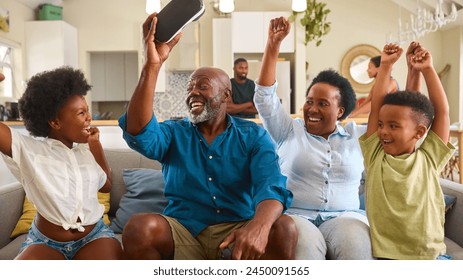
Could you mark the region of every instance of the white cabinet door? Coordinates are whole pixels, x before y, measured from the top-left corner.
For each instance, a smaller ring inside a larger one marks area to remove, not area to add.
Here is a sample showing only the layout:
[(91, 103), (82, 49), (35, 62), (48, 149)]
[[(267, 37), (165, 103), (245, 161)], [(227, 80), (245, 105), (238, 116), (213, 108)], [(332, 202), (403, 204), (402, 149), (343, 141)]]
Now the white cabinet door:
[[(130, 100), (132, 96), (136, 86), (138, 82), (138, 57), (137, 53), (126, 53), (125, 56), (125, 100)], [(158, 80), (159, 82), (160, 78), (158, 75)]]
[(192, 71), (199, 67), (199, 23), (197, 21), (187, 24), (182, 31), (183, 34), (181, 39), (173, 49), (169, 55), (169, 59), (166, 61), (168, 70), (172, 72), (179, 71)]
[[(285, 11), (283, 12), (236, 12), (232, 13), (232, 49), (233, 53), (264, 53), (268, 33), (268, 28), (271, 19), (283, 16), (289, 18), (290, 13)], [(281, 53), (294, 53), (294, 28), (291, 28), (290, 32), (283, 42), (280, 48)]]
[(232, 51), (235, 53), (262, 53), (264, 50), (264, 45), (263, 20), (263, 12), (233, 12), (232, 15)]
[(27, 78), (31, 77), (37, 73), (66, 65), (76, 68), (78, 67), (77, 33), (77, 29), (63, 21), (31, 21), (25, 23), (25, 43), (27, 66)]
[(124, 53), (105, 53), (105, 92), (106, 100), (117, 101), (125, 101), (125, 69)]
[(91, 54), (90, 73), (90, 83), (92, 87), (91, 91), (92, 101), (105, 101), (106, 97), (105, 96), (105, 57), (104, 53), (95, 53)]
[(93, 87), (92, 90), (92, 101), (126, 101), (130, 100), (138, 80), (138, 58), (137, 53), (127, 52), (102, 52), (100, 53), (93, 53), (90, 55), (91, 83)]

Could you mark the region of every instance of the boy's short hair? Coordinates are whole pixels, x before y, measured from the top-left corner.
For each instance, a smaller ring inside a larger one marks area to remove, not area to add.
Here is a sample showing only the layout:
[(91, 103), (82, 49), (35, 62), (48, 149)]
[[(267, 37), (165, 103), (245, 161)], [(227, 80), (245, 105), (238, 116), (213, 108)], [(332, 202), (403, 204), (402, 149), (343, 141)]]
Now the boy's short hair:
[(356, 95), (349, 81), (344, 77), (334, 70), (328, 69), (329, 70), (324, 70), (319, 73), (313, 80), (306, 92), (306, 97), (309, 92), (312, 86), (317, 83), (326, 83), (339, 89), (340, 95), (341, 96), (340, 101), (340, 106), (345, 108), (344, 114), (338, 119), (341, 120), (345, 119), (354, 109), (356, 101)]
[(433, 106), (428, 97), (418, 92), (402, 91), (395, 92), (397, 93), (388, 94), (385, 96), (383, 105), (389, 104), (390, 105), (409, 106), (417, 115), (417, 122), (426, 126), (428, 128), (433, 119), (434, 111)]
[(70, 97), (76, 95), (81, 96), (85, 96), (91, 87), (87, 82), (82, 72), (67, 66), (39, 73), (33, 76), (28, 82), (25, 92), (19, 101), (19, 109), (21, 117), (23, 118), (25, 127), (33, 136), (46, 137), (49, 135), (50, 127), (48, 122), (56, 118), (59, 110)]

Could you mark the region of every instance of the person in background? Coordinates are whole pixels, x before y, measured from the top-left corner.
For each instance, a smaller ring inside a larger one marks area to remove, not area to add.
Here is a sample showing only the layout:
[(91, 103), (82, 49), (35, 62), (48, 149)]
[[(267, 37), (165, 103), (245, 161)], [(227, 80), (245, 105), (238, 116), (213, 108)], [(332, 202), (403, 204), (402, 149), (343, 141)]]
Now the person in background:
[(48, 260), (71, 259), (119, 259), (122, 254), (122, 248), (114, 233), (103, 221), (104, 205), (99, 204), (97, 192), (109, 192), (111, 188), (111, 174), (99, 138), (99, 129), (90, 126), (91, 119), (85, 96), (90, 87), (81, 71), (66, 67), (36, 74), (28, 82), (25, 92), (19, 101), (19, 108), (26, 128), (34, 138), (20, 133), (0, 122), (0, 153), (11, 172), (22, 184), (28, 199), (37, 207), (37, 214), (16, 259), (39, 259)]
[(151, 213), (136, 214), (130, 218), (123, 231), (123, 244), (125, 257), (129, 259), (217, 259), (221, 258), (244, 259), (294, 259), (297, 240), (297, 231), (292, 219), (283, 213), (291, 204), (292, 194), (286, 188), (286, 179), (281, 173), (276, 152), (270, 137), (264, 129), (253, 122), (230, 116), (225, 112), (231, 95), (229, 76), (222, 70), (210, 67), (199, 68), (193, 72), (187, 86), (186, 101), (189, 111), (189, 117), (179, 120), (170, 120), (159, 123), (153, 113), (154, 95), (158, 73), (172, 49), (180, 38), (180, 34), (167, 43), (153, 42), (157, 20), (156, 13), (148, 17), (143, 25), (146, 59), (139, 82), (130, 101), (127, 111), (119, 120), (124, 138), (131, 148), (150, 158), (161, 162), (165, 183), (165, 196), (169, 202), (162, 215)]
[(312, 259), (372, 259), (368, 222), (364, 212), (360, 209), (359, 190), (363, 169), (363, 159), (358, 139), (365, 131), (367, 127), (357, 125), (353, 122), (347, 123), (344, 128), (338, 121), (343, 119), (351, 112), (355, 105), (355, 93), (347, 79), (332, 70), (326, 70), (319, 73), (313, 80), (307, 91), (306, 101), (303, 107), (303, 119), (294, 119), (284, 110), (276, 93), (278, 84), (276, 80), (276, 65), (278, 58), (280, 44), (290, 31), (290, 25), (287, 19), (281, 17), (270, 20), (268, 36), (261, 69), (256, 85), (254, 101), (264, 126), (268, 131), (276, 144), (282, 171), (288, 178), (287, 187), (294, 195), (293, 202), (288, 212), (297, 221), (299, 238), (306, 237), (310, 246), (306, 248), (305, 257)]
[(233, 116), (244, 118), (255, 118), (257, 111), (254, 105), (253, 100), (255, 89), (255, 82), (247, 78), (248, 70), (248, 63), (246, 59), (242, 58), (239, 58), (234, 61), (234, 65), (233, 69), (234, 73), (234, 77), (230, 79), (232, 87), (232, 98), (230, 98), (227, 108), (227, 113)]
[[(356, 107), (348, 117), (356, 117), (362, 114), (368, 114), (371, 109), (371, 97), (373, 89), (375, 85), (374, 83), (367, 97), (361, 103), (357, 102)], [(376, 78), (381, 61), (381, 56), (379, 55), (371, 58), (368, 67), (367, 71), (369, 78)], [(387, 92), (389, 93), (393, 93), (399, 90), (399, 86), (397, 80), (390, 76)]]
[[(421, 73), (425, 80), (430, 98), (416, 91), (400, 91), (393, 94), (386, 94), (393, 65), (400, 57), (403, 51), (397, 44), (386, 44), (383, 50), (375, 88), (372, 95), (372, 109), (369, 116), (367, 132), (359, 139), (364, 157), (367, 174), (366, 183), (366, 209), (371, 228), (371, 236), (373, 255), (381, 259), (448, 259), (444, 238), (445, 205), (442, 191), (439, 182), (439, 175), (455, 149), (449, 141), (449, 107), (445, 92), (433, 65), (431, 53), (418, 44), (412, 42), (407, 52), (408, 73), (415, 77), (407, 77), (407, 83), (413, 81), (410, 85), (410, 90), (419, 83)], [(417, 143), (423, 137), (424, 141), (417, 147)]]

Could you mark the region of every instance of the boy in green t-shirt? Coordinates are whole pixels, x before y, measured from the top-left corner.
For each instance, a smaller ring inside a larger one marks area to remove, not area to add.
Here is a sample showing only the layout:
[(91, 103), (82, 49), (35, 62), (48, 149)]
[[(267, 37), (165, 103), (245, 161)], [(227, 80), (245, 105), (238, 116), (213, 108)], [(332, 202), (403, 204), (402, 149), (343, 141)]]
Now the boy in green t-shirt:
[[(397, 44), (387, 44), (383, 50), (375, 88), (372, 94), (372, 109), (369, 116), (367, 132), (359, 139), (364, 157), (364, 162), (367, 173), (366, 188), (366, 210), (370, 225), (373, 254), (376, 258), (389, 259), (435, 259), (447, 253), (444, 241), (444, 201), (438, 178), (441, 170), (452, 155), (454, 148), (449, 142), (449, 107), (443, 87), (433, 66), (431, 53), (418, 43), (412, 42), (407, 51), (408, 74), (406, 90), (387, 95), (387, 87), (393, 64), (399, 59), (403, 51)], [(430, 99), (415, 90), (419, 89), (421, 73), (425, 79)], [(417, 142), (425, 136), (422, 144), (416, 149)]]

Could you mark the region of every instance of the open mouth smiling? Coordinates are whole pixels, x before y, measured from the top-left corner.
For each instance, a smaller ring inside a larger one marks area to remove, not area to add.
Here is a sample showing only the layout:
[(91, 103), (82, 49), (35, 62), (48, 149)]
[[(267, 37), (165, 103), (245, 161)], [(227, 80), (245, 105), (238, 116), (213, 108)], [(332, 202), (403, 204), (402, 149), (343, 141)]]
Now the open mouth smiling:
[(309, 117), (308, 118), (309, 122), (320, 122), (321, 120), (321, 118)]
[(199, 110), (204, 107), (204, 102), (198, 101), (190, 101), (189, 104), (190, 112), (193, 112)]

